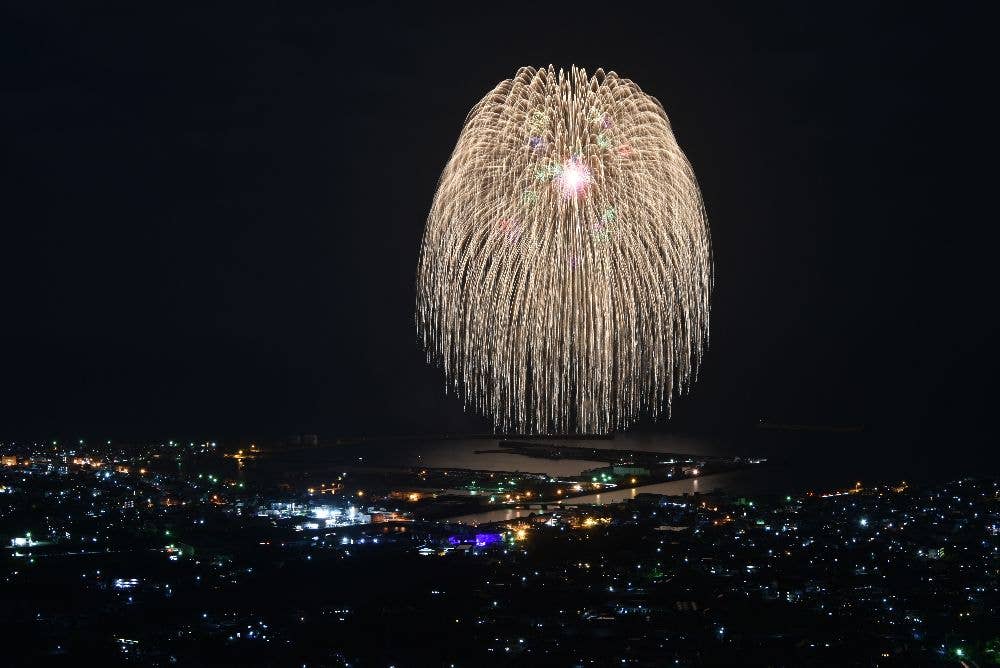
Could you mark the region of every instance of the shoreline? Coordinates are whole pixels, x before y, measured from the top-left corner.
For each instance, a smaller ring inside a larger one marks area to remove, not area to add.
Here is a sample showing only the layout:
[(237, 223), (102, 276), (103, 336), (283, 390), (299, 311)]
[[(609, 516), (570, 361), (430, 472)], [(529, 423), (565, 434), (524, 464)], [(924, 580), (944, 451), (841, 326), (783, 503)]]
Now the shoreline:
[[(618, 487), (600, 492), (586, 491), (560, 499), (527, 504), (515, 504), (436, 520), (440, 522), (468, 524), (488, 524), (492, 521), (474, 522), (474, 518), (502, 513), (515, 515), (512, 519), (540, 513), (550, 512), (564, 505), (608, 505), (622, 503), (627, 499), (615, 501), (580, 501), (589, 498), (599, 499), (602, 495), (631, 494), (632, 498), (644, 493), (652, 493), (642, 489), (661, 485), (693, 481), (693, 485), (703, 478), (716, 478), (725, 474), (757, 469), (756, 467), (717, 471), (696, 476), (683, 477), (669, 480), (651, 481), (647, 483)], [(542, 506), (537, 509), (530, 506)], [(701, 494), (695, 490), (694, 494)], [(502, 519), (494, 521), (506, 521)]]

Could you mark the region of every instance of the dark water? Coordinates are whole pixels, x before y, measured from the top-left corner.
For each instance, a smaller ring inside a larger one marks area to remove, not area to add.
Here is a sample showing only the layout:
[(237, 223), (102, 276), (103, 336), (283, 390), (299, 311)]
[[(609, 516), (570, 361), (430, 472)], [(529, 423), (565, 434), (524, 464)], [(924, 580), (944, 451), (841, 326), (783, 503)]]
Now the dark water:
[[(753, 479), (759, 477), (760, 470), (755, 471), (736, 471), (718, 474), (701, 478), (693, 478), (644, 486), (604, 492), (575, 498), (565, 501), (565, 505), (570, 506), (585, 504), (615, 504), (635, 497), (641, 493), (652, 493), (670, 495), (679, 495), (696, 492), (703, 493), (718, 490), (751, 494), (750, 490), (754, 488)], [(538, 510), (510, 507), (491, 511), (470, 514), (450, 519), (450, 521), (471, 524), (478, 524), (510, 520), (526, 516)]]
[[(849, 485), (858, 480), (872, 482), (926, 477), (928, 473), (923, 463), (879, 447), (878, 437), (864, 432), (836, 433), (760, 431), (741, 437), (707, 437), (631, 434), (619, 435), (614, 440), (565, 442), (599, 448), (658, 451), (692, 455), (766, 457), (768, 462), (750, 469), (706, 477), (698, 483), (702, 492), (718, 488), (741, 493), (790, 493)], [(456, 466), (479, 469), (537, 471), (560, 475), (576, 474), (584, 469), (603, 464), (599, 462), (539, 459), (500, 453), (476, 454), (476, 450), (492, 449), (494, 442), (477, 440), (411, 444), (387, 444), (364, 453), (365, 460), (407, 461), (428, 466)], [(672, 490), (687, 482), (662, 483)], [(649, 486), (648, 491), (657, 491), (657, 486)]]
[[(876, 434), (864, 432), (835, 433), (815, 432), (788, 432), (759, 430), (740, 436), (710, 437), (652, 434), (623, 434), (612, 440), (559, 441), (566, 444), (600, 448), (645, 450), (695, 455), (767, 457), (767, 463), (751, 469), (705, 477), (696, 483), (680, 481), (645, 487), (644, 491), (665, 493), (722, 490), (737, 493), (793, 493), (852, 485), (855, 481), (872, 482), (910, 480), (951, 473), (959, 474), (961, 463), (942, 461), (930, 462), (908, 455), (897, 446), (889, 448)], [(371, 443), (322, 447), (272, 455), (251, 464), (244, 473), (260, 477), (299, 471), (320, 477), (350, 466), (379, 467), (446, 467), (547, 473), (553, 475), (572, 475), (604, 463), (594, 461), (537, 459), (519, 455), (478, 451), (496, 449), (497, 439), (452, 440)]]
[[(865, 432), (789, 432), (762, 430), (736, 437), (691, 437), (652, 435), (624, 435), (613, 440), (587, 444), (597, 447), (674, 452), (695, 455), (735, 455), (768, 458), (766, 463), (739, 470), (712, 475), (607, 492), (567, 500), (566, 504), (594, 504), (617, 503), (645, 492), (672, 495), (720, 491), (731, 494), (799, 494), (808, 491), (823, 491), (849, 487), (860, 480), (863, 484), (936, 479), (977, 474), (967, 469), (967, 463), (963, 458), (929, 460), (911, 455), (902, 447), (888, 443), (876, 434)], [(529, 515), (530, 509), (507, 508), (453, 519), (460, 522), (478, 523), (508, 520)], [(503, 455), (490, 455), (488, 461), (501, 463)]]
[[(868, 484), (887, 482), (953, 479), (970, 475), (991, 475), (997, 472), (972, 465), (979, 455), (976, 449), (955, 442), (931, 457), (927, 452), (894, 440), (891, 434), (868, 431), (842, 432), (783, 431), (762, 429), (731, 436), (691, 436), (635, 433), (619, 435), (612, 440), (559, 440), (565, 444), (601, 448), (644, 450), (696, 455), (766, 457), (768, 462), (747, 469), (572, 499), (566, 503), (616, 503), (642, 492), (669, 494), (721, 491), (734, 494), (793, 494), (849, 487), (858, 481)], [(267, 455), (264, 459), (248, 462), (239, 475), (264, 481), (290, 478), (321, 480), (352, 467), (445, 467), (547, 473), (553, 475), (573, 475), (604, 463), (592, 461), (540, 459), (495, 452), (476, 452), (497, 449), (498, 439), (426, 441), (382, 442), (320, 447)], [(467, 518), (477, 522), (507, 519), (531, 512), (505, 509)]]
[(498, 446), (498, 440), (476, 439), (412, 442), (382, 442), (347, 445), (328, 446), (285, 452), (270, 453), (260, 460), (248, 462), (244, 475), (264, 480), (281, 477), (291, 471), (301, 472), (320, 477), (357, 467), (371, 468), (390, 467), (435, 467), (547, 473), (554, 475), (574, 475), (585, 469), (605, 464), (601, 462), (574, 460), (553, 460), (532, 458), (520, 455), (493, 453), (476, 454), (478, 450), (495, 450)]

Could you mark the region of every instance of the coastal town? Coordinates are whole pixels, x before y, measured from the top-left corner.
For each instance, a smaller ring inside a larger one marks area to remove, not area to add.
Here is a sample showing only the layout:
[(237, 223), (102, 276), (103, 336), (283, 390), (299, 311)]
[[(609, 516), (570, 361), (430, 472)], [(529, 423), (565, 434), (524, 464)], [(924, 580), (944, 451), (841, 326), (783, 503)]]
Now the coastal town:
[[(589, 480), (550, 480), (453, 470), (419, 470), (394, 489), (382, 489), (345, 471), (320, 485), (264, 484), (214, 473), (218, 459), (263, 456), (259, 447), (228, 449), (213, 443), (165, 443), (146, 446), (4, 445), (0, 481), (5, 627), (17, 633), (25, 653), (38, 659), (67, 661), (96, 652), (113, 661), (158, 666), (192, 661), (326, 665), (606, 665), (592, 660), (614, 648), (616, 664), (641, 666), (772, 661), (853, 665), (896, 665), (949, 660), (1000, 662), (1000, 481), (971, 478), (940, 483), (866, 482), (799, 495), (651, 494), (638, 489), (624, 502), (600, 505), (559, 499), (552, 486), (630, 484), (639, 471), (589, 471)], [(433, 496), (449, 488), (522, 512), (504, 522), (452, 521)], [(446, 633), (450, 641), (427, 644), (425, 638)], [(673, 463), (681, 476), (685, 467), (708, 462)]]

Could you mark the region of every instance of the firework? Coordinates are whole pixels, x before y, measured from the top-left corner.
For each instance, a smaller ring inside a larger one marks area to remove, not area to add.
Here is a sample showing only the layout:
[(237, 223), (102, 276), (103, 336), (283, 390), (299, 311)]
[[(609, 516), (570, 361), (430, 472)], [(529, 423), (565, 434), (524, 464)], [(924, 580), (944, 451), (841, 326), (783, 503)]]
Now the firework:
[(449, 385), (476, 411), (490, 415), (498, 431), (532, 433), (603, 433), (628, 426), (645, 411), (655, 416), (669, 411), (672, 398), (686, 391), (694, 380), (709, 336), (709, 302), (713, 278), (708, 224), (694, 172), (677, 144), (662, 106), (631, 81), (599, 69), (590, 77), (583, 69), (558, 70), (525, 68), (497, 86), (472, 109), (439, 182), (425, 230), (417, 277), (417, 326), (430, 361), (441, 362)]

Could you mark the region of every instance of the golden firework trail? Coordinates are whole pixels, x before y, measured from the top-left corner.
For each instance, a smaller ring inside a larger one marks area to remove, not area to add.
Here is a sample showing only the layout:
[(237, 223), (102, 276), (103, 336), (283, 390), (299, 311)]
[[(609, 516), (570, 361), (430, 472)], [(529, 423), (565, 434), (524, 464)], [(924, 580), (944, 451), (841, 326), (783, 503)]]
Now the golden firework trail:
[(695, 174), (675, 139), (663, 106), (631, 81), (599, 69), (590, 76), (580, 67), (568, 70), (524, 68), (489, 92), (470, 112), (440, 181), (427, 222), (418, 266), (416, 322), (429, 360), (442, 363), (448, 382), (469, 406), (492, 417), (497, 431), (531, 433), (604, 433), (630, 425), (646, 410), (656, 417), (694, 381), (709, 334), (710, 295), (713, 282), (709, 229)]

